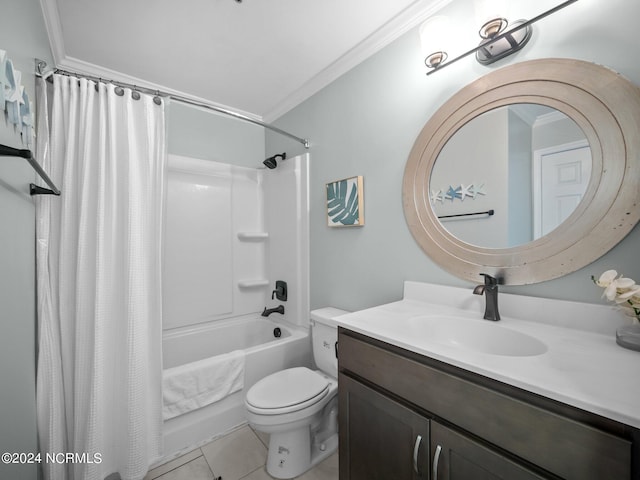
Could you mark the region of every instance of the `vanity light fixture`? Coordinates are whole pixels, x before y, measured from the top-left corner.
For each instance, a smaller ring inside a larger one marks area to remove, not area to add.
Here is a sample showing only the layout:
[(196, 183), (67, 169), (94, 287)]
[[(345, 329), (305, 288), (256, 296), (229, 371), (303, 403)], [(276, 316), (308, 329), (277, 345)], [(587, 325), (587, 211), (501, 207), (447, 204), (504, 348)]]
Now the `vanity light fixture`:
[(480, 28), (478, 33), (482, 40), (479, 45), (447, 62), (448, 54), (443, 50), (433, 49), (432, 45), (436, 45), (446, 38), (446, 28), (447, 22), (446, 17), (438, 16), (428, 19), (420, 28), (420, 35), (423, 52), (433, 52), (425, 55), (425, 64), (429, 69), (427, 76), (442, 68), (474, 53), (477, 61), (484, 65), (488, 65), (509, 55), (521, 49), (530, 40), (532, 33), (532, 24), (576, 2), (578, 0), (567, 0), (529, 20), (519, 20), (510, 24), (506, 18), (498, 16), (488, 19)]
[[(478, 62), (484, 65), (488, 65), (521, 49), (528, 42), (531, 37), (532, 31), (530, 24), (517, 28), (521, 25), (527, 22), (523, 20), (516, 21), (509, 30), (506, 30), (509, 22), (504, 18), (495, 18), (484, 24), (478, 32), (482, 40), (479, 47), (476, 51), (476, 58)], [(501, 39), (495, 38), (503, 32), (505, 32)]]
[(448, 18), (444, 16), (435, 16), (430, 18), (420, 26), (420, 35), (422, 50), (425, 55), (425, 65), (430, 68), (436, 69), (449, 57), (445, 51), (436, 51), (430, 50), (432, 45), (436, 44), (451, 30)]

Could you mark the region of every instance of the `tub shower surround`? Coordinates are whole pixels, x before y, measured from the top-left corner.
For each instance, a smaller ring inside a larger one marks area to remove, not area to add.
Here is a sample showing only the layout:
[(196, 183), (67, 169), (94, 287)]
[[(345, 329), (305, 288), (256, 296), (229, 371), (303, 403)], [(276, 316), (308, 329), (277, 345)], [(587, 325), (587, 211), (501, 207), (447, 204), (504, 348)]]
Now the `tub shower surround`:
[[(169, 155), (165, 220), (163, 274), (163, 392), (164, 396), (163, 461), (212, 439), (246, 422), (243, 403), (245, 392), (258, 380), (271, 373), (290, 367), (311, 365), (311, 356), (308, 329), (308, 154), (281, 161), (275, 170), (240, 167), (219, 162)], [(270, 298), (278, 279), (286, 279), (289, 289), (286, 302)], [(260, 311), (283, 304), (286, 313), (262, 317)]]
[[(192, 158), (169, 155), (165, 236), (163, 307), (163, 326), (164, 330), (247, 314), (261, 310), (264, 305), (266, 289), (269, 285), (266, 261), (268, 235), (264, 221), (263, 182), (259, 170)], [(263, 233), (262, 238), (256, 235), (245, 237), (249, 233)]]
[(276, 170), (256, 169), (169, 154), (163, 275), (163, 330), (251, 314), (272, 306), (271, 294), (277, 279), (284, 279), (291, 289), (283, 319), (295, 325), (307, 325), (308, 307), (308, 154), (283, 161)]

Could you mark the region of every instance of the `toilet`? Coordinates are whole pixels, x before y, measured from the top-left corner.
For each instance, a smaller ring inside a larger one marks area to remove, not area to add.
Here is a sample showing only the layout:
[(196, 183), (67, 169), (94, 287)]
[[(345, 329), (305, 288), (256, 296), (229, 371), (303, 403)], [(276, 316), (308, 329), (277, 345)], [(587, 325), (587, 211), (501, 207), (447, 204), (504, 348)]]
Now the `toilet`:
[(310, 311), (313, 356), (318, 370), (301, 367), (289, 368), (270, 375), (255, 383), (248, 391), (245, 398), (247, 421), (255, 430), (270, 434), (266, 470), (272, 477), (286, 479), (300, 475), (334, 452), (338, 445), (337, 415), (338, 411), (337, 386), (337, 325), (334, 318), (349, 312), (331, 307)]

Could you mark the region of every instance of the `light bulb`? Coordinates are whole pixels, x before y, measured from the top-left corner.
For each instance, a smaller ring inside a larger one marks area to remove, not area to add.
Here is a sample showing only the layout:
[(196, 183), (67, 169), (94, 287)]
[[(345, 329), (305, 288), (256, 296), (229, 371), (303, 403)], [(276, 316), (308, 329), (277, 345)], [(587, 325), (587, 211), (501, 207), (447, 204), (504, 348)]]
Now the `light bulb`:
[(444, 44), (450, 31), (450, 23), (448, 18), (444, 16), (435, 16), (430, 18), (422, 24), (419, 30), (422, 54), (426, 65), (431, 68), (439, 66), (447, 57)]

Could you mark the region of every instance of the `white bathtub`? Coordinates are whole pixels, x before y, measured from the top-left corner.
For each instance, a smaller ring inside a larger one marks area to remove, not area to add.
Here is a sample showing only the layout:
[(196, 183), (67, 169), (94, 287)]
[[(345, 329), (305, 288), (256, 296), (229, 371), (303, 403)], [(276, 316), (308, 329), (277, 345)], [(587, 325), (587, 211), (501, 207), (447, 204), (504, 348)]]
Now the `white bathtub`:
[[(246, 422), (244, 404), (245, 392), (256, 382), (267, 375), (286, 368), (311, 365), (311, 346), (308, 330), (295, 327), (266, 318), (256, 314), (167, 331), (163, 335), (163, 365), (165, 369), (240, 349), (245, 351), (245, 367), (244, 390), (235, 393), (218, 402), (165, 421), (163, 430), (164, 448), (162, 462), (180, 453), (196, 447)], [(276, 327), (281, 330), (281, 338), (276, 338), (273, 332)]]

